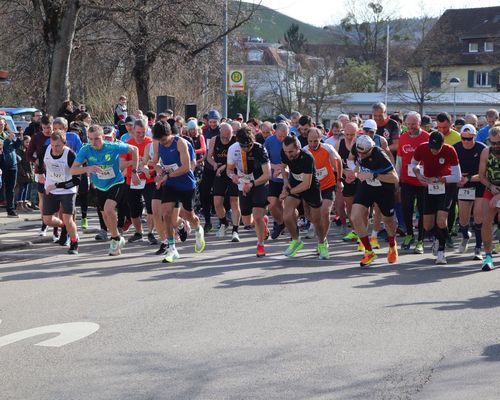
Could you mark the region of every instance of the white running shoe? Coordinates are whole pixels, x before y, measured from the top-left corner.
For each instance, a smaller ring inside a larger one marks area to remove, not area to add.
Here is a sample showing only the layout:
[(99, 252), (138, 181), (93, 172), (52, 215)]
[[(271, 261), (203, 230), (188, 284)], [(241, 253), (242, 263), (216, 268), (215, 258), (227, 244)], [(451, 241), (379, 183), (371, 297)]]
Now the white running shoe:
[(233, 230), (231, 242), (240, 242), (240, 240), (238, 232), (234, 231)]
[(217, 232), (216, 233), (216, 237), (219, 238), (224, 238), (226, 231), (226, 226), (222, 224), (221, 224)]
[(203, 228), (200, 224), (199, 227), (195, 232), (196, 243), (195, 244), (195, 252), (200, 253), (205, 249), (206, 242), (205, 241), (204, 234), (204, 230)]
[(447, 262), (444, 251), (438, 251), (437, 253), (437, 257), (435, 263), (438, 265), (446, 265), (447, 263)]
[(176, 260), (180, 258), (180, 256), (176, 248), (174, 247), (169, 247), (162, 261), (164, 263), (172, 263)]

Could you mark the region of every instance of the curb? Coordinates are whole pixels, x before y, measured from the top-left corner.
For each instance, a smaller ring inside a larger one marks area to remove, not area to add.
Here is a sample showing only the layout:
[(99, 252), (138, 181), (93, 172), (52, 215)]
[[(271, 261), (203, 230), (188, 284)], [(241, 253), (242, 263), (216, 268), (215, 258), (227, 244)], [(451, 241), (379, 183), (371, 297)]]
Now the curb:
[(0, 252), (5, 251), (22, 249), (31, 247), (36, 244), (47, 243), (53, 242), (51, 237), (39, 237), (41, 238), (36, 238), (30, 241), (23, 241), (8, 243), (1, 243), (1, 240), (0, 243)]

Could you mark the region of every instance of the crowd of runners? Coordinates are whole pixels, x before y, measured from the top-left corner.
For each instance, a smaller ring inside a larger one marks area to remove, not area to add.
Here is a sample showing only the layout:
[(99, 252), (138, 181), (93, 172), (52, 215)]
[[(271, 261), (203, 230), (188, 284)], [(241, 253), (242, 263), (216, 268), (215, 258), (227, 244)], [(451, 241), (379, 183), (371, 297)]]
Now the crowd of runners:
[[(490, 109), (480, 118), (473, 114), (454, 120), (445, 111), (432, 118), (414, 112), (388, 115), (384, 103), (373, 104), (371, 118), (363, 119), (358, 115), (340, 115), (329, 130), (295, 111), (288, 117), (279, 114), (274, 121), (243, 120), (241, 113), (228, 120), (214, 109), (205, 114), (202, 122), (192, 117), (186, 121), (169, 110), (157, 115), (152, 111), (128, 114), (126, 97), (122, 96), (115, 108), (115, 124), (104, 126), (93, 124), (90, 114), (67, 101), (56, 118), (37, 112), (26, 131), (11, 132), (0, 115), (0, 177), (8, 216), (17, 218), (17, 213), (40, 209), (41, 221), (40, 235), (46, 235), (50, 226), (55, 243), (68, 247), (69, 254), (78, 254), (79, 233), (89, 229), (88, 212), (89, 199), (95, 199), (101, 228), (95, 239), (101, 241), (110, 240), (109, 255), (118, 256), (126, 243), (145, 241), (157, 246), (156, 254), (169, 264), (180, 257), (176, 243), (193, 237), (195, 253), (205, 251), (205, 235), (214, 230), (218, 241), (240, 242), (239, 228), (256, 231), (256, 257), (265, 257), (265, 241), (290, 238), (283, 255), (293, 258), (305, 244), (302, 238), (316, 238), (318, 258), (325, 260), (330, 258), (328, 238), (332, 222), (338, 226), (345, 242), (354, 242), (353, 250), (362, 252), (360, 265), (365, 268), (375, 261), (382, 237), (388, 241), (387, 263), (397, 263), (399, 250), (423, 255), (426, 239), (437, 264), (446, 264), (446, 250), (467, 253), (474, 234), (471, 258), (480, 262), (484, 271), (493, 270), (494, 237), (500, 205), (500, 124), (498, 110)], [(461, 238), (457, 249), (452, 237), (457, 235)], [(38, 199), (31, 199), (32, 186), (38, 194)], [(77, 220), (76, 203), (81, 210)]]

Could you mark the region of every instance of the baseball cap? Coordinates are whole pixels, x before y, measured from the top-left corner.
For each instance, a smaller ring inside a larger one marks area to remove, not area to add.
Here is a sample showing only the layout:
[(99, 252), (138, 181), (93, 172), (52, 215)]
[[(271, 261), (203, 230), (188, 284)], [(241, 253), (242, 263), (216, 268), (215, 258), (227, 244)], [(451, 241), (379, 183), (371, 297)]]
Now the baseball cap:
[(137, 119), (133, 116), (129, 115), (130, 116), (127, 116), (125, 120), (125, 124), (134, 124), (136, 120)]
[(371, 130), (376, 131), (377, 129), (377, 123), (372, 119), (367, 119), (363, 124), (363, 129)]
[(242, 120), (244, 119), (242, 114), (241, 113), (237, 113), (235, 119), (236, 120), (240, 119)]
[(113, 137), (113, 136), (115, 132), (115, 128), (111, 126), (104, 126), (103, 129), (103, 136), (106, 137)]
[(220, 113), (216, 110), (212, 110), (208, 112), (208, 120), (220, 120)]
[(429, 148), (432, 149), (439, 150), (443, 144), (444, 142), (444, 138), (442, 134), (436, 131), (435, 131), (431, 133), (429, 140)]
[(375, 142), (367, 135), (361, 135), (357, 137), (356, 142), (356, 147), (359, 151), (364, 152), (366, 152), (375, 147)]
[(467, 132), (472, 134), (475, 135), (477, 134), (476, 128), (471, 124), (465, 124), (461, 129), (460, 133), (462, 133)]

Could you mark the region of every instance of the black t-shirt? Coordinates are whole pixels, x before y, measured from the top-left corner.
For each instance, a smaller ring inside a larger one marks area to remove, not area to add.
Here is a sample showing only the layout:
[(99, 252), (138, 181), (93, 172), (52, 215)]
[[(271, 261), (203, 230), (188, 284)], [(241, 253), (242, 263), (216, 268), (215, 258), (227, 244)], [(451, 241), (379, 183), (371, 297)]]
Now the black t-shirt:
[(269, 163), (269, 157), (265, 148), (259, 143), (254, 143), (251, 149), (246, 152), (241, 150), (239, 144), (235, 143), (229, 148), (228, 153), (227, 162), (234, 164), (237, 170), (236, 173), (240, 172), (244, 174), (253, 174), (254, 181), (263, 175), (262, 166)]
[(395, 121), (391, 119), (389, 119), (386, 124), (377, 128), (376, 134), (383, 137), (387, 140), (389, 147), (393, 142), (394, 139), (398, 140), (401, 134), (401, 130), (399, 124)]
[(465, 149), (462, 142), (458, 142), (453, 146), (457, 153), (460, 165), (462, 175), (468, 175), (472, 176), (478, 174), (479, 169), (480, 157), (481, 152), (487, 147), (482, 143), (476, 142), (474, 147), (471, 149)]
[(308, 144), (308, 138), (307, 136), (299, 135), (297, 137), (300, 143), (302, 148), (306, 147)]
[(282, 149), (281, 151), (281, 159), (282, 163), (287, 165), (289, 169), (289, 182), (291, 187), (294, 187), (298, 185), (302, 182), (302, 174), (312, 174), (312, 180), (310, 188), (315, 188), (319, 189), (319, 181), (316, 175), (315, 161), (312, 155), (301, 150), (298, 157), (294, 160), (290, 160), (286, 155)]
[[(358, 157), (356, 146), (353, 146), (351, 151), (355, 157), (360, 167), (361, 172), (376, 174), (385, 174), (395, 169), (387, 154), (384, 150), (379, 147), (375, 146), (373, 149), (371, 154), (367, 157), (362, 159)], [(382, 186), (394, 186), (394, 184), (382, 182)]]
[(220, 135), (215, 137), (215, 142), (213, 151), (213, 155), (214, 159), (217, 164), (226, 164), (227, 162), (227, 156), (229, 147), (236, 142), (236, 137), (232, 136), (230, 140), (227, 144), (223, 144), (221, 140)]

